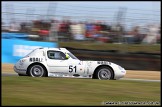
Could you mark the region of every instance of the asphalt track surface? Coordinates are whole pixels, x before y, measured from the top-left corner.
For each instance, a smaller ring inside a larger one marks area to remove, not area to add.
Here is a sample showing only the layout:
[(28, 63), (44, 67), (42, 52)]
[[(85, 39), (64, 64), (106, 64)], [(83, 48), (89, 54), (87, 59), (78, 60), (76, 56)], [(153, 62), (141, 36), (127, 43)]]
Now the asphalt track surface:
[[(151, 82), (161, 82), (161, 80), (154, 80), (144, 79), (140, 79), (126, 78), (122, 78), (118, 80), (127, 80), (138, 81)], [(1, 73), (3, 77), (4, 76), (18, 76), (18, 74), (14, 73)], [(79, 78), (83, 78), (81, 77), (76, 77)], [(67, 76), (66, 78), (68, 78)], [(65, 78), (65, 77), (64, 76), (64, 78)]]

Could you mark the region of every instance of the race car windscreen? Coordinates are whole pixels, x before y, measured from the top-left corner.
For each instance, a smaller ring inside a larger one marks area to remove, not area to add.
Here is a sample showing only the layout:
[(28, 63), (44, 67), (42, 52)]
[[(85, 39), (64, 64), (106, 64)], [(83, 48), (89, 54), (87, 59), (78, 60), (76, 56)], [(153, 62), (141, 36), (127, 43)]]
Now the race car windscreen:
[(24, 58), (29, 56), (37, 49), (35, 49), (33, 50), (23, 57)]
[(67, 53), (70, 57), (74, 59), (79, 59), (72, 54), (72, 53)]

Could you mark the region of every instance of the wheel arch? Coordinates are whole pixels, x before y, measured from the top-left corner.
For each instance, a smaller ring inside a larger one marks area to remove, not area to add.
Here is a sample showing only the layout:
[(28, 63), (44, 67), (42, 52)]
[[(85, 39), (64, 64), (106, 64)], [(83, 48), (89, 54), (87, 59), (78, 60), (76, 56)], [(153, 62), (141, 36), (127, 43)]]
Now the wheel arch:
[(46, 75), (45, 74), (46, 78), (48, 75), (48, 73), (47, 69), (43, 64), (38, 62), (35, 62), (31, 64), (27, 67), (27, 75), (29, 75), (29, 71), (31, 66), (36, 65), (40, 65), (45, 69)]
[(113, 68), (111, 66), (107, 65), (100, 65), (96, 67), (93, 73), (92, 78), (96, 78), (95, 75), (96, 74), (98, 69), (102, 67), (107, 67), (111, 69), (113, 74), (113, 80), (115, 75)]

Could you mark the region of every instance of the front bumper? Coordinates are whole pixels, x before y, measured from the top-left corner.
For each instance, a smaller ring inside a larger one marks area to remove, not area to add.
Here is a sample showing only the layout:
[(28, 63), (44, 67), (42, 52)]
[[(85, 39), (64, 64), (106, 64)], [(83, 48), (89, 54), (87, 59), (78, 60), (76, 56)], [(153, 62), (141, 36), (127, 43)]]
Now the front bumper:
[(26, 74), (26, 70), (22, 69), (17, 69), (17, 68), (14, 64), (14, 68), (13, 66), (15, 72), (19, 74)]
[(122, 69), (117, 69), (115, 74), (114, 79), (118, 79), (122, 78), (126, 75), (126, 71), (123, 67)]

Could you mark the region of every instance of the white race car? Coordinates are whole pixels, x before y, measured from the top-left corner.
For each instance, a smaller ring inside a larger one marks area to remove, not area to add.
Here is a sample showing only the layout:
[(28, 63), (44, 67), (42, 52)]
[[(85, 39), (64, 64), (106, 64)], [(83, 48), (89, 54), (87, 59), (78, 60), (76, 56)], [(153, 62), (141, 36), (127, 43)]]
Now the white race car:
[(19, 76), (23, 76), (26, 75), (34, 77), (46, 77), (50, 76), (57, 77), (78, 77), (98, 79), (103, 80), (118, 79), (122, 78), (126, 74), (126, 70), (120, 66), (111, 62), (107, 61), (81, 61), (65, 48), (37, 48), (21, 59), (14, 65), (14, 71), (18, 73)]

